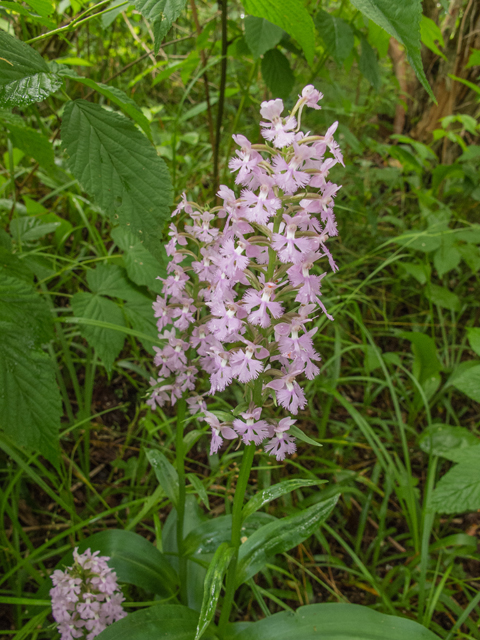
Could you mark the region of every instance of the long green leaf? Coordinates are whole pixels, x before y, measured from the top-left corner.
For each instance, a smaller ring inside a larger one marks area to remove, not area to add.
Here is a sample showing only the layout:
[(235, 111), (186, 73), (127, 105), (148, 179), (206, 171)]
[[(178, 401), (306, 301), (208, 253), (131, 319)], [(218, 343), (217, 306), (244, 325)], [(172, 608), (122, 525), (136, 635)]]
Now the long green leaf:
[(251, 535), (240, 547), (237, 574), (237, 586), (248, 580), (261, 570), (274, 555), (285, 552), (301, 543), (312, 534), (319, 525), (327, 519), (338, 500), (338, 496), (318, 503), (298, 514), (277, 520), (264, 526)]
[(234, 549), (225, 542), (220, 545), (215, 554), (209, 566), (205, 579), (203, 600), (196, 632), (194, 640), (199, 640), (204, 633), (214, 616), (221, 589), (224, 576), (233, 555)]
[(0, 105), (4, 107), (25, 106), (44, 99), (59, 89), (63, 82), (61, 78), (55, 74), (50, 72), (48, 65), (38, 53), (31, 47), (0, 29)]
[(230, 625), (229, 640), (387, 640), (438, 640), (438, 636), (419, 624), (409, 619), (379, 613), (365, 606), (350, 604), (338, 604), (324, 603), (301, 607), (293, 614), (289, 612), (281, 612), (247, 626), (241, 623)]
[(146, 451), (147, 457), (154, 470), (156, 476), (165, 493), (175, 506), (177, 504), (179, 495), (179, 483), (177, 471), (160, 451), (151, 449)]
[(419, 80), (432, 99), (436, 101), (432, 90), (425, 75), (421, 57), (420, 22), (422, 15), (422, 5), (421, 0), (405, 0), (401, 3), (390, 0), (351, 0), (353, 5), (365, 15), (392, 36), (401, 44), (405, 46), (408, 58)]
[(306, 486), (312, 486), (322, 484), (326, 482), (322, 480), (306, 479), (294, 479), (284, 481), (261, 491), (252, 497), (243, 508), (243, 517), (245, 518), (259, 510), (263, 506), (276, 499), (299, 488)]

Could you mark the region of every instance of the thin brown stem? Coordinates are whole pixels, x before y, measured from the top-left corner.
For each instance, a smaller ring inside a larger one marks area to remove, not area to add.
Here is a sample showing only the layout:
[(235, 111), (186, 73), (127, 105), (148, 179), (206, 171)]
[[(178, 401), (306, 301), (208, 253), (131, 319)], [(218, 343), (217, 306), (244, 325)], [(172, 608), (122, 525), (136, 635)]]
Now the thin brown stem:
[[(207, 116), (209, 131), (210, 142), (212, 147), (212, 151), (214, 151), (215, 145), (215, 138), (213, 120), (210, 98), (209, 84), (207, 72), (203, 73), (203, 78), (205, 89), (205, 95), (207, 106)], [(193, 18), (198, 36), (202, 33), (202, 28), (199, 22), (198, 15), (196, 7), (195, 0), (190, 0)], [(205, 68), (207, 63), (207, 57), (203, 48), (200, 53), (203, 68)]]

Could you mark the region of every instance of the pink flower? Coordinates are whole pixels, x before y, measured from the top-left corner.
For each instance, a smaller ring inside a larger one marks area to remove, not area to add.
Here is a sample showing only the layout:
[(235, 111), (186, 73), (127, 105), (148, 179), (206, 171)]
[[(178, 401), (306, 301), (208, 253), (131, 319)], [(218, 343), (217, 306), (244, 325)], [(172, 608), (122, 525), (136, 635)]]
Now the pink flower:
[(236, 180), (236, 184), (242, 184), (252, 171), (262, 159), (262, 157), (256, 150), (252, 149), (252, 145), (244, 135), (233, 135), (234, 141), (242, 148), (236, 151), (238, 158), (232, 158), (229, 163), (229, 166), (232, 172), (239, 171)]
[(277, 210), (281, 207), (281, 202), (279, 198), (274, 195), (273, 188), (275, 184), (275, 180), (263, 172), (257, 175), (260, 186), (260, 192), (258, 195), (248, 189), (242, 190), (242, 199), (246, 202), (248, 206), (244, 214), (248, 220), (260, 224), (266, 224), (271, 216), (275, 214)]
[(295, 438), (286, 433), (296, 421), (288, 417), (281, 420), (273, 429), (275, 434), (274, 436), (265, 447), (265, 451), (270, 453), (270, 455), (275, 455), (278, 461), (284, 460), (286, 454), (292, 455), (296, 449)]
[(259, 374), (263, 371), (264, 365), (258, 360), (253, 359), (254, 355), (260, 359), (266, 358), (269, 354), (268, 350), (247, 340), (243, 340), (247, 346), (245, 350), (239, 350), (233, 353), (230, 358), (230, 362), (232, 366), (234, 377), (237, 377), (240, 382), (244, 383), (257, 378)]
[(262, 409), (251, 407), (249, 411), (239, 414), (244, 418), (245, 422), (237, 418), (233, 421), (233, 425), (236, 430), (241, 436), (244, 443), (247, 444), (253, 442), (258, 445), (267, 437), (270, 435), (270, 428), (266, 421), (263, 420), (259, 420)]
[(278, 256), (282, 262), (286, 263), (291, 262), (295, 263), (302, 259), (303, 253), (313, 250), (313, 242), (311, 238), (305, 237), (296, 238), (297, 226), (292, 218), (285, 214), (283, 218), (286, 224), (284, 233), (273, 233), (271, 247), (278, 252)]
[[(274, 319), (279, 318), (283, 313), (283, 308), (281, 304), (273, 301), (274, 291), (277, 286), (275, 283), (267, 282), (264, 288), (259, 292), (254, 289), (248, 289), (243, 297), (245, 309), (249, 312), (248, 321), (254, 325), (259, 325), (264, 328), (270, 326), (271, 322), (267, 310)], [(252, 312), (252, 308), (259, 307), (256, 311)]]
[(278, 148), (282, 148), (292, 143), (295, 138), (294, 130), (296, 126), (296, 117), (290, 116), (284, 120), (280, 117), (284, 107), (282, 99), (277, 99), (266, 102), (262, 102), (260, 112), (261, 116), (271, 122), (261, 122), (263, 136), (266, 140), (273, 141), (274, 146)]
[(323, 94), (315, 89), (313, 85), (308, 85), (303, 88), (302, 93), (299, 97), (303, 101), (305, 101), (306, 106), (318, 110), (322, 108), (316, 103), (323, 98)]
[(237, 433), (231, 428), (224, 423), (220, 423), (217, 417), (212, 413), (205, 411), (205, 421), (211, 426), (212, 434), (210, 453), (211, 456), (218, 451), (223, 442), (223, 438), (231, 440), (238, 437)]
[(296, 377), (303, 372), (297, 369), (289, 372), (267, 384), (266, 387), (276, 390), (276, 396), (278, 403), (286, 409), (292, 412), (294, 415), (298, 413), (298, 408), (303, 409), (306, 405), (306, 398), (304, 393), (296, 381)]

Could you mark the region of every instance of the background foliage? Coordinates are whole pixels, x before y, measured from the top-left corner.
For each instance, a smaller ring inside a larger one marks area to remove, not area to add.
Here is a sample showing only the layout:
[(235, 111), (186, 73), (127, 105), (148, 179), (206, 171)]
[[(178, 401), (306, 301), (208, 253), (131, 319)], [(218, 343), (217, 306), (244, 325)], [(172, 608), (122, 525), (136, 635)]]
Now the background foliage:
[[(309, 408), (302, 415), (302, 428), (323, 447), (304, 446), (284, 467), (262, 457), (254, 474), (254, 486), (263, 489), (286, 477), (330, 481), (327, 486), (299, 485), (256, 516), (248, 537), (274, 517), (292, 516), (338, 497), (332, 517), (308, 537), (278, 549), (275, 563), (264, 560), (256, 577), (245, 559), (236, 617), (248, 621), (315, 602), (351, 602), (420, 622), (443, 638), (479, 638), (478, 547), (480, 496), (480, 336), (478, 307), (480, 255), (479, 111), (480, 11), (477, 2), (410, 0), (394, 7), (389, 0), (362, 1), (247, 0), (212, 3), (199, 0), (84, 2), (77, 0), (0, 1), (0, 437), (1, 457), (0, 538), (2, 623), (6, 637), (53, 638), (47, 609), (35, 609), (33, 598), (45, 598), (45, 577), (73, 544), (100, 530), (110, 546), (114, 528), (140, 534), (165, 553), (175, 554), (175, 489), (149, 463), (159, 454), (173, 467), (174, 413), (152, 413), (145, 403), (157, 334), (151, 307), (167, 262), (163, 245), (172, 204), (185, 189), (191, 199), (213, 203), (219, 183), (232, 184), (226, 160), (231, 153), (233, 132), (259, 138), (256, 114), (261, 101), (279, 96), (291, 107), (303, 85), (311, 82), (325, 94), (322, 111), (308, 115), (309, 129), (320, 133), (336, 118), (347, 165), (337, 206), (340, 236), (335, 248), (341, 271), (324, 279), (324, 294), (336, 323), (318, 319), (323, 375), (307, 385)], [(193, 555), (203, 542), (193, 534), (203, 526), (209, 536), (207, 512), (228, 519), (240, 451), (209, 457), (201, 426), (193, 422), (185, 438), (190, 499), (187, 527)], [(169, 564), (132, 582), (128, 567), (115, 564), (133, 607), (171, 595)], [(192, 581), (189, 605), (200, 611), (202, 603)], [(191, 560), (192, 574), (202, 584), (206, 569)]]

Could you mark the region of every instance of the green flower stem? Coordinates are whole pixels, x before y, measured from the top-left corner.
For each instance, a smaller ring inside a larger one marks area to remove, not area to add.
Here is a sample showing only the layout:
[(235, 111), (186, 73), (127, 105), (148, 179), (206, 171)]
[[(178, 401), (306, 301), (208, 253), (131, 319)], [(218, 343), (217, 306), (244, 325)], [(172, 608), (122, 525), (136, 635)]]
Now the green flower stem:
[(179, 562), (180, 594), (181, 603), (187, 605), (187, 559), (184, 554), (184, 530), (186, 489), (185, 484), (185, 454), (183, 438), (185, 410), (186, 410), (186, 401), (183, 396), (178, 402), (177, 417), (176, 440), (176, 454), (178, 481), (179, 485), (178, 489), (178, 502), (176, 507), (177, 513), (177, 542)]
[(231, 544), (234, 550), (234, 554), (229, 566), (226, 579), (226, 590), (221, 614), (219, 622), (219, 632), (221, 638), (224, 633), (225, 627), (229, 620), (230, 614), (232, 608), (234, 595), (236, 588), (236, 574), (238, 555), (241, 538), (241, 530), (243, 521), (242, 512), (244, 498), (253, 461), (256, 445), (253, 442), (245, 447), (242, 459), (239, 475), (235, 492), (232, 517), (232, 531)]

